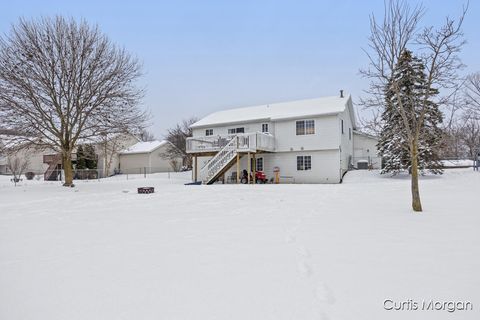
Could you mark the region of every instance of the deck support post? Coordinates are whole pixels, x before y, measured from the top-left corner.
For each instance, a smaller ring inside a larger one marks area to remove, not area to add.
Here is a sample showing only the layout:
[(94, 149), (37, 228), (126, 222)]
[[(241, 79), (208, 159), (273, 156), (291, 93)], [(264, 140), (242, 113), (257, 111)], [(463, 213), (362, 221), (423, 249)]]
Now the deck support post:
[(197, 182), (198, 178), (197, 180), (198, 174), (198, 166), (197, 155), (195, 155), (194, 158), (194, 182)]
[(251, 183), (255, 184), (256, 182), (256, 153), (253, 153), (253, 172), (252, 177), (253, 175), (253, 182)]
[(236, 183), (239, 184), (240, 182), (240, 154), (241, 153), (237, 152), (236, 159)]
[(248, 173), (247, 178), (247, 183), (250, 184), (251, 179), (250, 174), (251, 176), (251, 155), (250, 150), (247, 154), (247, 169)]

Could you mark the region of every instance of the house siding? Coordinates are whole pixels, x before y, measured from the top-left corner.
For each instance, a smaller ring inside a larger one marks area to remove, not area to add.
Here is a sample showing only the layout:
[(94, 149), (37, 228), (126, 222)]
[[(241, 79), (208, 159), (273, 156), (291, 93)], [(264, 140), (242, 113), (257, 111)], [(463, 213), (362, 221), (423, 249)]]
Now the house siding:
[[(108, 146), (107, 149), (109, 149), (105, 155), (105, 148), (103, 143), (99, 143), (95, 144), (95, 151), (98, 157), (97, 169), (105, 176), (110, 176), (114, 174), (116, 169), (119, 167), (120, 157), (117, 151), (125, 149), (135, 144), (139, 141), (136, 137), (130, 135), (126, 135), (119, 138), (120, 139), (117, 143), (117, 147), (114, 153), (112, 153), (112, 145), (111, 147), (112, 142), (107, 142)], [(106, 170), (107, 162), (111, 160), (108, 172)]]
[(378, 140), (375, 138), (356, 133), (354, 133), (354, 165), (356, 165), (356, 161), (361, 160), (370, 159), (372, 166), (372, 168), (377, 169), (381, 169), (381, 157), (378, 156), (378, 151), (377, 146)]
[[(163, 158), (166, 151), (166, 144), (156, 149), (149, 153), (144, 153), (120, 154), (119, 159), (120, 157), (119, 164), (121, 173), (143, 173), (144, 168), (146, 167), (147, 173), (170, 172), (174, 170), (169, 161), (169, 160)], [(182, 160), (180, 157), (176, 160), (181, 164)]]
[(228, 135), (228, 129), (243, 127), (246, 133), (249, 132), (262, 132), (262, 124), (269, 124), (269, 133), (275, 134), (275, 127), (274, 122), (268, 121), (260, 121), (258, 122), (244, 123), (240, 123), (228, 125), (214, 126), (198, 128), (194, 128), (192, 132), (194, 136), (205, 136), (206, 130), (209, 129), (213, 129), (213, 136), (219, 135), (223, 136)]
[[(339, 135), (340, 147), (340, 152), (341, 166), (342, 172), (346, 172), (349, 168), (349, 166), (352, 162), (354, 137), (353, 136), (353, 127), (352, 118), (350, 114), (349, 108), (346, 108), (344, 112), (338, 114), (337, 119), (337, 127), (336, 131)], [(343, 134), (342, 131), (342, 120), (343, 122)]]
[[(193, 129), (193, 136), (205, 136), (205, 129), (213, 129), (213, 135), (226, 136), (229, 128), (245, 127), (245, 133), (261, 132), (263, 122), (269, 124), (269, 132), (275, 137), (275, 147), (272, 153), (257, 153), (255, 158), (263, 158), (264, 171), (269, 179), (274, 178), (273, 167), (280, 167), (281, 183), (287, 182), (302, 183), (340, 183), (343, 175), (349, 168), (354, 159), (354, 141), (355, 137), (354, 130), (354, 115), (350, 113), (352, 105), (351, 99), (345, 99), (345, 111), (331, 115), (325, 115), (310, 117), (303, 117), (269, 121), (258, 121), (246, 123), (240, 123), (229, 125), (215, 125)], [(315, 124), (315, 134), (296, 135), (296, 123), (300, 120), (313, 120)], [(312, 170), (297, 170), (297, 156), (308, 156), (312, 156)], [(208, 156), (198, 156), (198, 180), (203, 180), (201, 169), (212, 157)], [(236, 175), (236, 165), (234, 164), (225, 174), (226, 179)], [(243, 155), (240, 162), (240, 170), (248, 169), (246, 155)], [(341, 128), (342, 120), (344, 127), (343, 135)]]
[[(336, 133), (338, 129), (336, 123), (336, 116), (327, 116), (323, 117), (314, 117), (283, 121), (279, 121), (275, 123), (275, 152), (292, 152), (314, 150), (325, 150), (338, 149), (339, 145), (338, 135)], [(296, 122), (300, 120), (314, 120), (315, 124), (315, 133), (308, 135), (296, 135)]]
[[(153, 171), (156, 172), (168, 172), (173, 170), (173, 168), (170, 163), (169, 160), (163, 158), (166, 152), (167, 146), (163, 146), (153, 151), (150, 155), (150, 163)], [(181, 166), (182, 161), (181, 157), (176, 159), (180, 164)]]
[(143, 153), (141, 154), (120, 154), (119, 159), (119, 168), (122, 173), (129, 174), (143, 173), (143, 168), (150, 167), (149, 158), (149, 153)]

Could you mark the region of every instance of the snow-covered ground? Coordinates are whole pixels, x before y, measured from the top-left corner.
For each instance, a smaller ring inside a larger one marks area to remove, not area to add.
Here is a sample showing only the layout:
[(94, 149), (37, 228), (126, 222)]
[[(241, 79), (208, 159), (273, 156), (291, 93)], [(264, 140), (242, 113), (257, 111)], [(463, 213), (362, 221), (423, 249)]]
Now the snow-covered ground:
[(441, 160), (443, 166), (448, 167), (453, 167), (451, 168), (458, 167), (473, 167), (474, 161), (470, 159), (456, 159), (452, 160)]
[[(78, 182), (76, 188), (65, 188), (54, 182), (28, 181), (15, 188), (7, 177), (0, 176), (0, 320), (30, 319), (41, 320), (70, 319), (262, 319), (480, 319), (480, 174), (470, 169), (451, 169), (440, 177), (424, 177), (421, 182), (421, 191), (425, 213), (412, 214), (409, 203), (409, 179), (404, 176), (389, 178), (367, 171), (349, 172), (342, 185), (239, 185), (185, 186), (189, 173), (143, 177), (116, 177), (99, 181)], [(385, 311), (383, 305), (385, 298), (399, 302), (408, 300), (471, 301), (474, 311)], [(154, 186), (157, 192), (148, 196), (135, 193), (137, 186)]]

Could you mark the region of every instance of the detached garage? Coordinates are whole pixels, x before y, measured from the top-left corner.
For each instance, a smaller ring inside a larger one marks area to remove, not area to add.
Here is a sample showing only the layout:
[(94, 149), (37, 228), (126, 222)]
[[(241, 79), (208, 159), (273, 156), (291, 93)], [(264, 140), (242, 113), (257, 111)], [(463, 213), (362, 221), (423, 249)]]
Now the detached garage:
[(151, 173), (175, 171), (179, 171), (182, 165), (182, 158), (167, 159), (167, 150), (168, 146), (174, 146), (169, 142), (164, 140), (162, 141), (154, 140), (156, 141), (143, 142), (139, 142), (124, 150), (119, 153), (119, 171), (122, 173), (136, 174), (134, 173)]

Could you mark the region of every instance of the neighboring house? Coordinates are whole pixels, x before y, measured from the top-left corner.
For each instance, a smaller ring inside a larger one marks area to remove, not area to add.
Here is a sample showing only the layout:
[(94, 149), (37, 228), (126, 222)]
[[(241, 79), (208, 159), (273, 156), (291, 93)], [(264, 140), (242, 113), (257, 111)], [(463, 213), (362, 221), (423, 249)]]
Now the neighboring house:
[[(97, 163), (98, 177), (106, 177), (114, 174), (119, 165), (119, 152), (139, 142), (139, 140), (136, 136), (127, 134), (117, 135), (106, 138), (99, 138), (94, 141), (89, 141), (85, 143), (94, 145)], [(29, 165), (27, 171), (31, 171), (43, 176), (45, 180), (57, 180), (61, 178), (62, 172), (62, 160), (59, 153), (52, 149), (43, 149), (39, 150), (32, 147), (25, 148), (15, 152), (15, 156), (26, 159), (28, 159)], [(10, 174), (7, 164), (8, 158), (8, 154), (0, 155), (0, 174)], [(76, 163), (76, 148), (72, 154), (73, 165), (75, 169)]]
[[(0, 150), (4, 151), (0, 154), (0, 174), (11, 174), (11, 173), (8, 167), (8, 162), (9, 158), (19, 158), (28, 163), (28, 166), (25, 172), (33, 172), (38, 175), (43, 174), (49, 165), (44, 163), (44, 155), (54, 152), (50, 149), (46, 149), (44, 148), (40, 149), (32, 145), (28, 146), (25, 144), (13, 143), (14, 148), (10, 144), (6, 147), (8, 140), (13, 141), (17, 136), (13, 134), (4, 134), (0, 136)], [(3, 144), (5, 141), (5, 145)]]
[(169, 142), (164, 140), (160, 141), (154, 140), (156, 141), (143, 142), (139, 142), (123, 150), (119, 154), (119, 159), (118, 170), (122, 173), (128, 173), (132, 174), (137, 173), (153, 173), (160, 172), (179, 171), (182, 164), (182, 158), (177, 158), (169, 159), (167, 153), (168, 146), (174, 146)]
[(100, 174), (105, 177), (109, 176), (114, 175), (116, 171), (119, 166), (120, 156), (120, 152), (142, 141), (134, 135), (128, 134), (123, 134), (121, 135), (116, 135), (107, 139), (99, 139), (99, 142), (94, 143), (95, 152), (97, 156), (97, 168)]
[(221, 179), (238, 181), (242, 170), (251, 172), (264, 171), (270, 180), (278, 178), (282, 182), (307, 183), (339, 183), (346, 171), (356, 166), (358, 161), (367, 160), (373, 167), (373, 162), (368, 160), (368, 155), (376, 156), (376, 146), (377, 140), (373, 137), (361, 134), (357, 130), (351, 96), (344, 97), (342, 92), (340, 96), (327, 97), (234, 109), (216, 112), (205, 117), (192, 125), (193, 136), (187, 139), (187, 152), (194, 156), (193, 180), (209, 184)]

